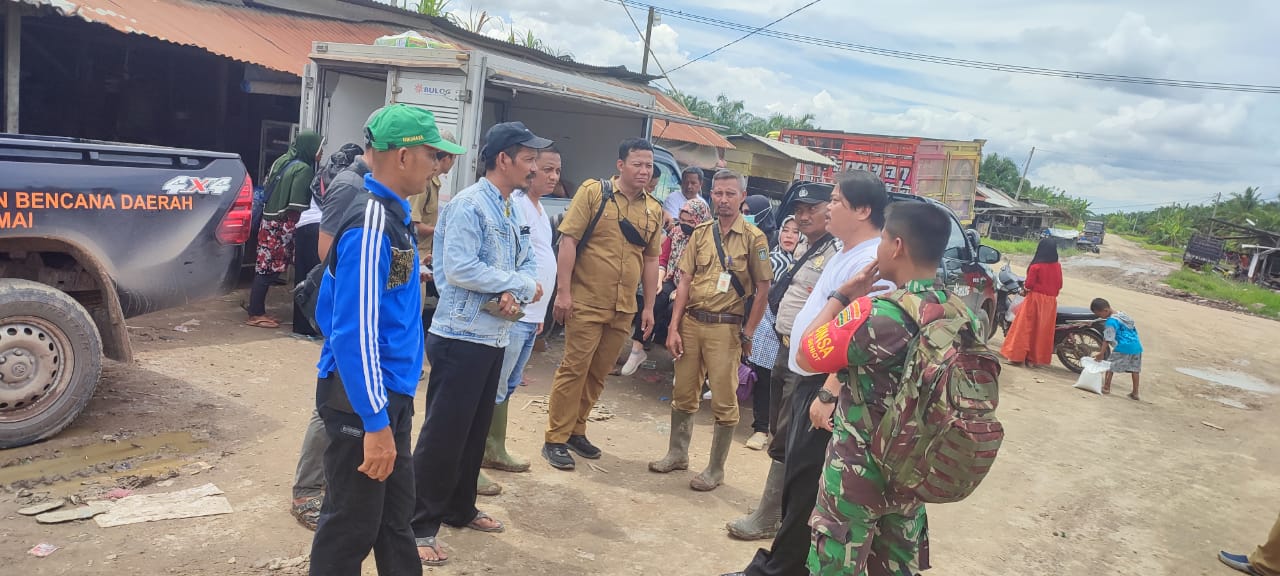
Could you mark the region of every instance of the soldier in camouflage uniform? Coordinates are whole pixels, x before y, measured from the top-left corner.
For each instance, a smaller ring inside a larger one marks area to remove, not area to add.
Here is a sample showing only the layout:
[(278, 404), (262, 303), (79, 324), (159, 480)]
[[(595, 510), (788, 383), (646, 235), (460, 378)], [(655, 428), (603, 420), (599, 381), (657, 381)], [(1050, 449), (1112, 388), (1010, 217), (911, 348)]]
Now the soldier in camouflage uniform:
[[(891, 492), (886, 473), (866, 450), (872, 433), (899, 387), (908, 344), (919, 325), (957, 314), (967, 314), (976, 327), (978, 322), (971, 311), (934, 279), (949, 233), (949, 217), (939, 209), (921, 202), (891, 204), (878, 253), (877, 262), (839, 288), (795, 348), (797, 362), (805, 369), (832, 374), (810, 410), (814, 427), (832, 431), (817, 501), (809, 522), (814, 534), (807, 567), (819, 576), (910, 575), (928, 567), (927, 520), (922, 502)], [(871, 298), (865, 296), (881, 277), (904, 287), (893, 295)], [(903, 306), (910, 306), (919, 323), (913, 322)]]

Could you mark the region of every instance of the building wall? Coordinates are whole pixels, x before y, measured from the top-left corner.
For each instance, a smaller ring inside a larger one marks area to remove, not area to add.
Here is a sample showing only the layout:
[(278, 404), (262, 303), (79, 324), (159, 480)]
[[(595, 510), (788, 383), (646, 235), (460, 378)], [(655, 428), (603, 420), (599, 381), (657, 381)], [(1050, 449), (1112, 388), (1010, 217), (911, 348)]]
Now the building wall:
[(234, 152), (240, 154), (250, 172), (256, 179), (263, 120), (296, 123), (300, 100), (295, 97), (246, 94), (240, 88), (245, 65), (192, 47), (182, 46), (144, 36), (122, 34), (109, 27), (72, 18), (50, 15), (24, 17), (20, 87), (20, 129), (24, 133)]

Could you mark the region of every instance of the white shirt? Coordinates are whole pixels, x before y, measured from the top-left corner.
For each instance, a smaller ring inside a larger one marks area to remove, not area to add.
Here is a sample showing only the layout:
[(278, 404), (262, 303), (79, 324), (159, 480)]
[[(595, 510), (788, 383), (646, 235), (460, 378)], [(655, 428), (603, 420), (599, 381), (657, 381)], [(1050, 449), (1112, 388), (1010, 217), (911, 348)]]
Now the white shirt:
[(320, 224), (322, 217), (322, 212), (314, 197), (312, 197), (309, 208), (301, 213), (296, 224), (297, 227), (301, 227), (310, 224)]
[(684, 195), (683, 190), (677, 190), (668, 195), (663, 204), (664, 211), (674, 219), (678, 220), (680, 212), (685, 204), (688, 200)]
[[(839, 253), (832, 258), (815, 284), (802, 309), (797, 314), (790, 335), (791, 348), (788, 363), (789, 369), (796, 374), (813, 376), (817, 374), (800, 369), (796, 361), (795, 356), (806, 330), (825, 306), (831, 292), (837, 289), (876, 259), (880, 238), (878, 236)], [(872, 292), (872, 296), (892, 291), (896, 287), (885, 279), (875, 286), (888, 286), (884, 289)]]
[(541, 284), (543, 293), (541, 299), (525, 307), (522, 322), (534, 324), (543, 322), (551, 300), (557, 277), (557, 261), (552, 245), (552, 230), (550, 222), (545, 213), (522, 191), (517, 191), (513, 197), (515, 206), (519, 209), (524, 225), (530, 226), (530, 237), (533, 244), (534, 256), (537, 267), (536, 280)]

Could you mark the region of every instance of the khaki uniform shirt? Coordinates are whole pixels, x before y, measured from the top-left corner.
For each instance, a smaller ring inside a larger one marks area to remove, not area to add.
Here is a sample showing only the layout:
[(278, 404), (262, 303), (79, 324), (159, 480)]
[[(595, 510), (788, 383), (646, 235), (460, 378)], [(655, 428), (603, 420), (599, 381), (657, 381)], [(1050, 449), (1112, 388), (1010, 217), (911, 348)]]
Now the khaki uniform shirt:
[[(695, 228), (678, 265), (682, 274), (689, 276), (691, 285), (687, 309), (711, 313), (745, 315), (745, 298), (752, 296), (757, 282), (773, 280), (767, 240), (763, 232), (738, 217), (734, 223), (722, 236), (722, 243), (725, 255), (725, 267), (721, 265), (715, 241), (715, 220), (704, 223)], [(730, 274), (736, 276), (744, 289), (744, 294), (741, 298), (732, 284), (723, 292), (719, 290), (719, 277), (727, 269)]]
[[(637, 313), (636, 293), (641, 281), (644, 257), (658, 258), (661, 251), (663, 211), (661, 204), (649, 194), (643, 194), (633, 201), (620, 191), (616, 176), (613, 180), (614, 196), (606, 205), (602, 216), (577, 258), (572, 277), (571, 292), (575, 307), (579, 304), (622, 313)], [(595, 180), (589, 180), (582, 185), (574, 196), (559, 228), (560, 233), (580, 240), (599, 209), (602, 198), (601, 184)], [(623, 236), (619, 223), (621, 218), (627, 219), (647, 241), (644, 247), (633, 245)]]
[[(779, 303), (776, 316), (775, 331), (785, 339), (789, 338), (797, 315), (801, 311), (827, 264), (840, 250), (840, 242), (833, 241), (828, 243), (824, 250), (813, 255), (794, 275), (791, 282)], [(798, 262), (801, 258), (802, 254), (796, 254), (794, 259)], [(819, 247), (814, 245), (811, 249)]]
[[(410, 217), (412, 221), (421, 223), (433, 227), (437, 224), (439, 208), (439, 193), (442, 186), (441, 180), (437, 176), (429, 182), (425, 193), (409, 197), (410, 209)], [(432, 251), (434, 235), (424, 237), (419, 235), (419, 251), (423, 259)]]

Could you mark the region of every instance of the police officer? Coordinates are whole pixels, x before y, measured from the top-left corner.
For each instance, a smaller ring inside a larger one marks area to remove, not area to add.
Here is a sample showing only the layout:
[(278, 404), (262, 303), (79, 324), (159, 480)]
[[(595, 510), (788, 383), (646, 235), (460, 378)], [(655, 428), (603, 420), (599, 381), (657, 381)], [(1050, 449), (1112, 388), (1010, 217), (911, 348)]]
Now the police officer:
[[(786, 451), (792, 411), (791, 398), (801, 379), (816, 379), (814, 386), (820, 386), (824, 376), (801, 376), (788, 368), (790, 334), (795, 320), (828, 264), (841, 249), (841, 242), (828, 232), (828, 209), (832, 188), (830, 184), (808, 184), (796, 190), (791, 206), (798, 226), (806, 241), (805, 250), (796, 254), (795, 261), (781, 279), (770, 288), (769, 300), (776, 309), (775, 325), (761, 328), (775, 330), (779, 337), (779, 353), (771, 371), (769, 420), (771, 437), (767, 452), (772, 460), (759, 504), (752, 513), (728, 523), (726, 527), (732, 537), (743, 540), (761, 540), (775, 537), (782, 516)], [(808, 550), (799, 550), (797, 546), (781, 547), (794, 550), (794, 569), (802, 565)], [(771, 551), (761, 550), (752, 563), (761, 566), (769, 562)], [(801, 523), (797, 536), (807, 542), (809, 529)], [(780, 567), (788, 563), (779, 557)], [(788, 570), (783, 569), (777, 574), (787, 574)], [(767, 569), (762, 574), (775, 574)]]
[(658, 289), (658, 259), (661, 249), (663, 210), (659, 202), (644, 191), (653, 173), (653, 147), (644, 139), (627, 139), (620, 144), (617, 164), (618, 174), (605, 185), (596, 180), (587, 181), (576, 193), (559, 228), (561, 235), (558, 257), (557, 293), (553, 305), (554, 318), (565, 325), (565, 352), (554, 378), (549, 401), (548, 422), (542, 454), (553, 467), (563, 470), (574, 470), (575, 462), (570, 450), (587, 459), (598, 459), (602, 452), (586, 438), (586, 419), (604, 388), (604, 381), (629, 334), (633, 318), (637, 311), (636, 287), (641, 285), (644, 296), (640, 312), (642, 332), (646, 338), (654, 326), (653, 308)]
[(712, 491), (723, 482), (723, 468), (738, 419), (736, 391), (738, 383), (737, 368), (764, 313), (766, 298), (755, 298), (749, 316), (744, 317), (746, 300), (754, 294), (767, 294), (772, 277), (766, 237), (759, 229), (746, 223), (740, 212), (744, 191), (742, 177), (730, 170), (720, 170), (713, 177), (711, 194), (717, 218), (696, 227), (679, 262), (681, 280), (677, 290), (667, 347), (675, 359), (676, 381), (673, 393), (669, 450), (662, 459), (648, 464), (651, 471), (662, 473), (687, 469), (692, 417), (699, 407), (703, 372), (708, 376), (716, 425), (714, 432), (709, 465), (689, 483), (697, 491)]
[[(891, 493), (886, 480), (887, 473), (865, 452), (873, 431), (888, 409), (888, 401), (902, 385), (901, 376), (907, 347), (917, 327), (942, 318), (966, 317), (976, 334), (982, 329), (979, 321), (964, 303), (936, 280), (937, 270), (951, 232), (951, 219), (942, 209), (925, 203), (902, 202), (889, 207), (875, 261), (831, 293), (825, 305), (793, 348), (796, 361), (804, 370), (832, 374), (809, 408), (812, 426), (832, 433), (816, 502), (810, 521), (813, 538), (808, 563), (810, 573), (823, 576), (911, 574), (928, 567), (926, 518), (923, 504), (914, 498)], [(868, 297), (882, 277), (903, 288), (889, 296)], [(840, 371), (848, 377), (833, 377)]]

